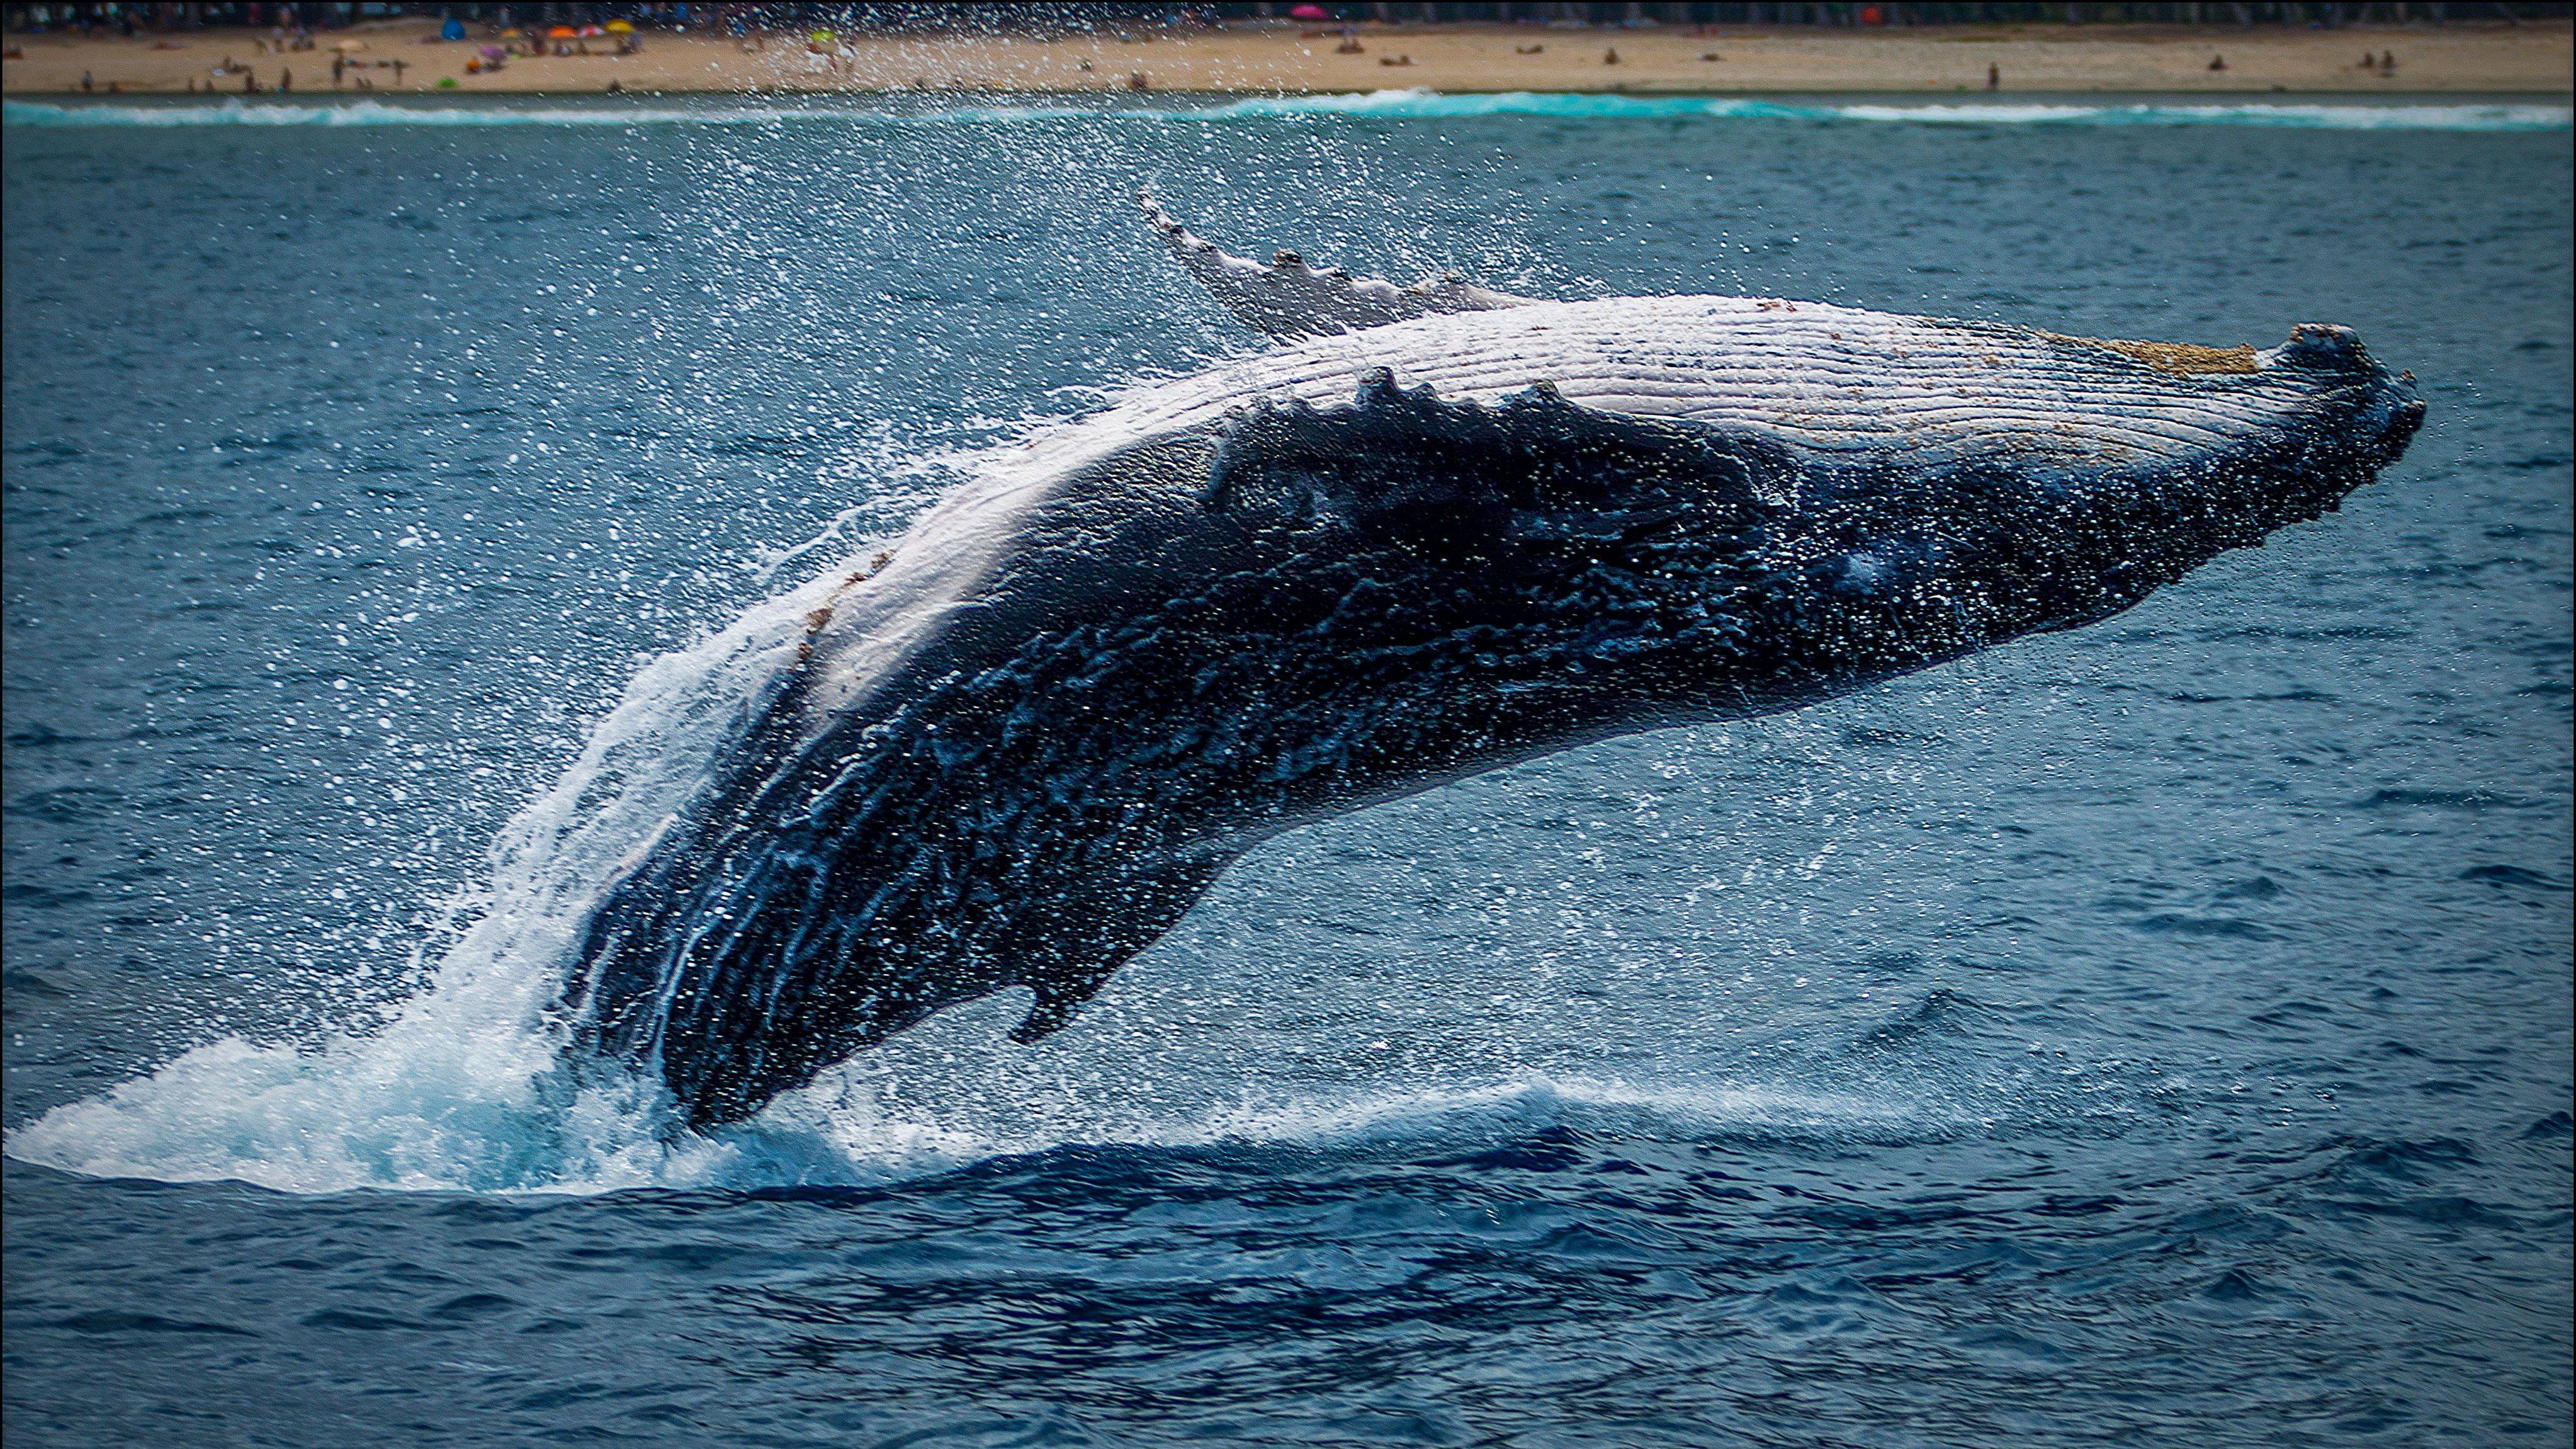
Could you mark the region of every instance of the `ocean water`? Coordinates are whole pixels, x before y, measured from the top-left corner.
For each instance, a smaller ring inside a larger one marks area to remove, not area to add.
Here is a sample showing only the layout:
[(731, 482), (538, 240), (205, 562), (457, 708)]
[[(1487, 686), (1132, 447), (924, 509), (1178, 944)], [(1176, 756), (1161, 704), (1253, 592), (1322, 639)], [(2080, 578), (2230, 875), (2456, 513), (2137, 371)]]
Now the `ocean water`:
[[(6, 107), (0, 485), (5, 521), (5, 1436), (8, 1443), (1468, 1444), (2569, 1443), (2571, 1326), (2571, 139), (2564, 105), (1766, 103), (1394, 94), (1310, 102), (496, 105)], [(1116, 389), (1258, 346), (1166, 264), (1129, 200), (1140, 185), (1238, 253), (1280, 246), (1403, 281), (1440, 267), (1543, 296), (1725, 290), (2018, 322), (2089, 335), (2271, 345), (2300, 320), (2343, 321), (2420, 380), (2431, 414), (2407, 459), (2335, 515), (2218, 562), (2132, 612), (1791, 715), (1616, 740), (1302, 830), (1256, 852), (1054, 1039), (1011, 1046), (1025, 997), (949, 1012), (711, 1140), (663, 1130), (630, 1094), (565, 1087), (535, 1018), (615, 864), (730, 743), (812, 575), (893, 535), (974, 457)]]

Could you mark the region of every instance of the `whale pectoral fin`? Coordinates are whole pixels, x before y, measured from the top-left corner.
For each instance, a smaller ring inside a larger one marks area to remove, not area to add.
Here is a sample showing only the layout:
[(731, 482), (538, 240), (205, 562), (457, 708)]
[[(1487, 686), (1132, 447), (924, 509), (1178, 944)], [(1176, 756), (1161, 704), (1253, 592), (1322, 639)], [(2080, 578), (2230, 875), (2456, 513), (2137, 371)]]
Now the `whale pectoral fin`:
[(1540, 300), (1498, 292), (1469, 283), (1455, 273), (1428, 278), (1407, 288), (1374, 278), (1355, 278), (1338, 268), (1316, 269), (1293, 252), (1281, 251), (1270, 265), (1231, 255), (1189, 232), (1146, 194), (1139, 193), (1140, 208), (1186, 271), (1222, 305), (1247, 325), (1275, 337), (1333, 335), (1422, 316), (1525, 306)]
[(1017, 1044), (1028, 1045), (1050, 1036), (1069, 1023), (1082, 1004), (1095, 994), (1106, 979), (1106, 975), (1083, 981), (1072, 989), (1064, 989), (1051, 984), (1032, 984), (1037, 1001), (1024, 1020), (1009, 1031), (1009, 1038)]
[(1013, 943), (1021, 967), (1018, 979), (1032, 989), (1036, 1004), (1009, 1036), (1015, 1043), (1032, 1044), (1063, 1028), (1121, 967), (1167, 932), (1200, 899), (1231, 857), (1218, 854), (1141, 864), (1133, 860), (1101, 863), (1096, 880), (1060, 898), (1057, 921), (1087, 921), (1093, 925), (1078, 938), (1032, 937)]

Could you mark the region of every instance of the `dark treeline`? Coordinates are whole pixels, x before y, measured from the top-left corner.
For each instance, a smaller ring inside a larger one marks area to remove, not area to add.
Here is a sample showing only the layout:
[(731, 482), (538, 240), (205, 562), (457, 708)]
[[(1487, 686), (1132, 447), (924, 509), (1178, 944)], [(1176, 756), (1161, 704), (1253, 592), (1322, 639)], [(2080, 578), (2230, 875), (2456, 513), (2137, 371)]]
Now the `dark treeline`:
[[(334, 27), (395, 16), (446, 17), (489, 23), (602, 23), (614, 17), (657, 28), (705, 30), (786, 29), (825, 25), (854, 30), (1081, 30), (1290, 20), (1294, 0), (1194, 4), (1074, 3), (890, 4), (818, 3), (318, 3), (126, 3), (10, 4), (0, 8), (11, 30), (143, 31), (195, 29), (210, 25)], [(1887, 26), (2028, 24), (2130, 24), (2334, 27), (2357, 24), (2517, 23), (2569, 19), (2576, 5), (2471, 0), (2467, 3), (2379, 0), (2357, 3), (2312, 3), (2308, 0), (2216, 0), (2212, 3), (1977, 3), (1973, 0), (1825, 3), (1637, 3), (1336, 3), (1319, 5), (1333, 23), (1416, 24), (1748, 25)]]

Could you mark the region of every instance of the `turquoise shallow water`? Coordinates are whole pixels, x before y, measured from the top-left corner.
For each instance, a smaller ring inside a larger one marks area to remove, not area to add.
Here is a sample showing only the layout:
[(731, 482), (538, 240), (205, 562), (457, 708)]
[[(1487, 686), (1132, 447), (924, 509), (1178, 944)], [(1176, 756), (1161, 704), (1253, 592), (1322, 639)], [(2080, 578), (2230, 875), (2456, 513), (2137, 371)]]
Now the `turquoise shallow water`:
[[(6, 1400), (9, 1443), (606, 1440), (775, 1443), (2567, 1443), (2570, 1437), (2570, 141), (2564, 111), (2343, 106), (2160, 125), (2046, 107), (1888, 119), (1866, 103), (1655, 111), (1627, 101), (1398, 98), (1339, 104), (772, 110), (721, 103), (250, 113), (8, 106), (5, 146), (5, 514)], [(2081, 334), (2272, 344), (2299, 320), (2343, 321), (2420, 380), (2432, 411), (2407, 460), (2331, 518), (2220, 562), (2131, 613), (1787, 717), (1619, 740), (1300, 832), (1254, 854), (1060, 1036), (1032, 1050), (1001, 1040), (1023, 1002), (955, 1011), (721, 1139), (664, 1139), (621, 1101), (558, 1091), (528, 1017), (562, 967), (549, 926), (605, 882), (619, 825), (693, 779), (739, 680), (719, 634), (816, 569), (899, 528), (969, 455), (1113, 387), (1254, 345), (1165, 266), (1126, 198), (1140, 182), (1238, 252), (1279, 246), (1405, 279), (1440, 265), (1535, 294), (1728, 290), (2021, 322)]]

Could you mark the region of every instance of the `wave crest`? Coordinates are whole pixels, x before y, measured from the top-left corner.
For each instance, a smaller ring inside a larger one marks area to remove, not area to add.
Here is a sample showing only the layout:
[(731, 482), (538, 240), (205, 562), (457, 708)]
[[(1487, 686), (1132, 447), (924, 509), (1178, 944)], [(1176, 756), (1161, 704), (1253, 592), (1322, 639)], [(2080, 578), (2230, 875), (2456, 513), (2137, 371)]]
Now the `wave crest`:
[(728, 102), (658, 106), (474, 104), (404, 105), (371, 100), (315, 105), (242, 101), (125, 105), (9, 101), (0, 107), (0, 124), (36, 127), (336, 126), (588, 126), (1005, 125), (1068, 120), (1156, 123), (1315, 118), (1435, 119), (1509, 115), (1598, 120), (1654, 119), (1936, 125), (2156, 126), (2241, 126), (2329, 130), (2560, 131), (2576, 126), (2576, 107), (2536, 104), (2402, 104), (2357, 102), (2076, 104), (2039, 102), (1813, 103), (1722, 97), (1519, 92), (1465, 95), (1413, 89), (1360, 93), (1257, 97), (1200, 105), (1074, 101), (916, 109), (867, 104), (763, 106)]

